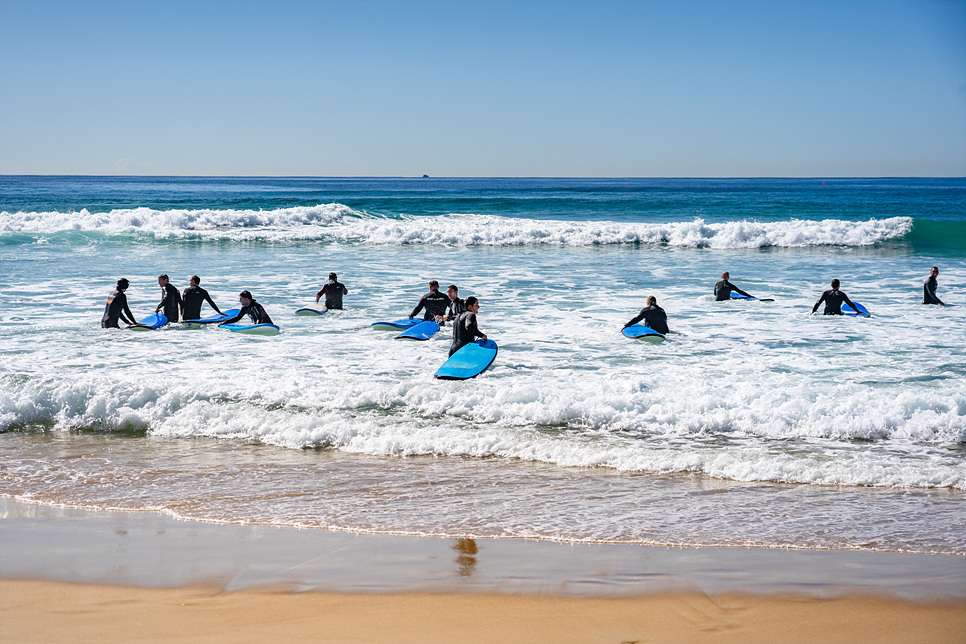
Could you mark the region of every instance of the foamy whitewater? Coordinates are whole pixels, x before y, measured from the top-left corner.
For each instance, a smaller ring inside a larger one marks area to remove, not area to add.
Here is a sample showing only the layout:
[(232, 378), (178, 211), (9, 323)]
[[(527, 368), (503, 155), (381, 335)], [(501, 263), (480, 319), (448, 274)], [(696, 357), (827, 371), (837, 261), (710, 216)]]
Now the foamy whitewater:
[[(164, 512), (189, 519), (421, 534), (616, 542), (880, 549), (966, 554), (966, 180), (712, 180), (159, 179), (0, 177), (0, 494), (40, 503)], [(223, 310), (235, 305), (239, 290), (250, 289), (283, 331), (274, 338), (241, 336), (214, 328), (137, 333), (98, 327), (105, 300), (118, 277), (130, 278), (129, 301), (138, 318), (152, 312), (160, 298), (156, 277), (166, 271), (180, 290), (195, 272)], [(480, 328), (501, 346), (492, 369), (467, 382), (436, 381), (432, 375), (449, 350), (449, 326), (428, 342), (402, 342), (368, 324), (407, 316), (432, 278), (481, 299)], [(663, 345), (638, 344), (618, 333), (650, 294), (666, 309), (672, 331)], [(808, 314), (832, 278), (874, 314), (869, 320)], [(310, 304), (331, 270), (347, 285), (346, 309), (315, 318), (295, 317), (294, 310)], [(740, 288), (775, 302), (713, 302), (712, 288), (725, 269)], [(922, 306), (922, 283), (932, 265), (940, 266), (940, 295), (950, 307)]]

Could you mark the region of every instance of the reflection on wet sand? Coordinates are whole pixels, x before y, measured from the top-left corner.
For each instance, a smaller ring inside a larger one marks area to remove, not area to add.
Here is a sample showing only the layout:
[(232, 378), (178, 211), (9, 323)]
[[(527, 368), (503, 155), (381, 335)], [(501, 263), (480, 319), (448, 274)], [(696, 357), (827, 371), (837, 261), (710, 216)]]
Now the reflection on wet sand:
[(462, 577), (468, 577), (473, 575), (475, 571), (477, 563), (476, 556), (478, 552), (478, 548), (474, 539), (458, 539), (456, 544), (451, 548), (458, 553), (455, 560), (457, 567), (457, 574)]

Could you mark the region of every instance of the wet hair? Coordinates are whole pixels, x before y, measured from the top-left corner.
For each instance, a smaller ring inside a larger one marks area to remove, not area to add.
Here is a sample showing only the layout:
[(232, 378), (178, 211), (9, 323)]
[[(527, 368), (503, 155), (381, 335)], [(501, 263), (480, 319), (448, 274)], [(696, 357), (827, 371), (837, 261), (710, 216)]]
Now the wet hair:
[(478, 298), (474, 296), (471, 296), (466, 299), (465, 304), (466, 308), (468, 309), (478, 303)]
[(193, 275), (192, 277), (191, 275), (190, 281), (193, 281), (197, 283), (198, 284), (200, 284), (201, 279), (199, 276), (195, 275)]
[(650, 305), (655, 305), (657, 304), (657, 300), (655, 296), (652, 295), (647, 297), (647, 304)]
[(437, 288), (438, 290), (439, 285), (438, 281), (434, 280), (433, 280), (429, 282), (429, 286), (432, 288)]
[(934, 266), (930, 269), (932, 270), (939, 271), (938, 266)]
[(446, 289), (448, 290), (452, 289), (454, 292), (458, 292), (458, 287), (455, 285), (451, 285)]
[(162, 279), (169, 280), (169, 278), (167, 274), (166, 273), (162, 273), (162, 274), (158, 276), (158, 279)]
[(239, 295), (239, 297), (251, 300), (253, 300), (252, 294), (247, 290), (243, 290)]
[(730, 277), (730, 273), (727, 271), (726, 271), (721, 274), (722, 279), (727, 279)]
[(831, 282), (831, 287), (834, 289), (838, 289), (840, 285), (840, 283), (838, 279), (833, 279)]
[(121, 278), (117, 280), (117, 288), (122, 289), (124, 289), (128, 287), (130, 283), (128, 279), (124, 278)]
[(337, 280), (337, 274), (334, 272), (330, 272), (329, 277), (330, 280)]

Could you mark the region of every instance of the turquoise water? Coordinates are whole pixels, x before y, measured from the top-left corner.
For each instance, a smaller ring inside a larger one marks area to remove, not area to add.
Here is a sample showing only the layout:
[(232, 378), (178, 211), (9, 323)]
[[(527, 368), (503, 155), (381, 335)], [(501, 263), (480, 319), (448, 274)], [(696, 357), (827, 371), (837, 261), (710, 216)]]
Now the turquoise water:
[[(0, 493), (19, 499), (84, 507), (158, 510), (193, 519), (422, 534), (620, 542), (882, 549), (965, 553), (966, 529), (966, 179), (757, 180), (411, 179), (0, 177)], [(223, 309), (250, 289), (283, 330), (274, 338), (243, 337), (215, 329), (191, 331), (170, 327), (149, 335), (99, 329), (103, 302), (118, 277), (130, 278), (129, 301), (138, 317), (153, 311), (161, 295), (155, 277), (165, 271), (182, 290), (195, 272)], [(480, 327), (501, 346), (496, 363), (480, 378), (459, 384), (431, 378), (449, 349), (448, 329), (426, 343), (397, 342), (368, 324), (407, 315), (432, 279), (481, 298)], [(667, 310), (672, 334), (659, 346), (628, 341), (618, 331), (650, 294)], [(874, 314), (869, 320), (807, 314), (832, 277)], [(309, 303), (331, 270), (349, 287), (345, 310), (316, 318), (294, 317), (294, 310)], [(713, 302), (712, 286), (726, 269), (739, 287), (771, 302)], [(922, 306), (922, 282), (935, 264), (946, 308)]]

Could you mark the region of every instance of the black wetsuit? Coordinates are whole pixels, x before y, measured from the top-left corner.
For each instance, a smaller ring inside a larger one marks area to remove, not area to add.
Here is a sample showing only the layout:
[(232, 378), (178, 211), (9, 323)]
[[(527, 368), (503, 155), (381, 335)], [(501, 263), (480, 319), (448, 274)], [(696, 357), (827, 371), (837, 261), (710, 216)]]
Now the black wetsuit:
[(190, 320), (201, 319), (201, 307), (206, 300), (217, 313), (222, 313), (215, 304), (206, 290), (199, 286), (191, 285), (183, 291), (183, 320)]
[(179, 322), (179, 311), (183, 303), (181, 296), (177, 289), (169, 283), (162, 287), (162, 299), (155, 311), (162, 311), (169, 323), (175, 322)]
[(714, 285), (715, 301), (726, 301), (731, 299), (731, 292), (734, 291), (745, 297), (751, 297), (749, 294), (739, 289), (727, 280), (721, 280)]
[(934, 277), (930, 276), (924, 283), (924, 304), (934, 304), (943, 305), (944, 303), (940, 300), (936, 294), (936, 290), (938, 287), (938, 280)]
[(462, 347), (478, 338), (482, 338), (484, 334), (478, 330), (476, 314), (469, 311), (464, 311), (453, 321), (453, 342), (449, 354), (451, 356)]
[(272, 324), (273, 322), (265, 310), (256, 300), (252, 299), (248, 305), (242, 307), (237, 315), (225, 321), (221, 324), (232, 324), (240, 320), (247, 314), (250, 318), (253, 325), (258, 324)]
[(667, 316), (663, 308), (656, 305), (650, 305), (641, 310), (640, 314), (636, 316), (624, 325), (626, 327), (637, 323), (643, 320), (646, 326), (662, 334), (667, 334), (669, 331), (667, 324)]
[(444, 320), (454, 320), (462, 313), (466, 310), (464, 299), (457, 298), (454, 300), (450, 300), (446, 307), (444, 315)]
[(349, 293), (343, 283), (335, 281), (329, 281), (317, 294), (317, 300), (325, 295), (325, 309), (343, 309), (343, 295)]
[(101, 323), (102, 328), (119, 328), (119, 318), (129, 324), (135, 324), (136, 322), (133, 315), (128, 306), (125, 293), (119, 289), (115, 289), (108, 297)]
[(824, 292), (819, 300), (812, 309), (813, 314), (824, 300), (825, 304), (824, 315), (842, 315), (841, 306), (843, 302), (847, 304), (856, 310), (858, 310), (845, 293), (835, 289), (829, 289)]
[(448, 295), (437, 290), (433, 290), (423, 296), (412, 312), (409, 317), (414, 317), (425, 307), (424, 320), (433, 320), (437, 316), (442, 316), (446, 314), (447, 305), (450, 301)]

